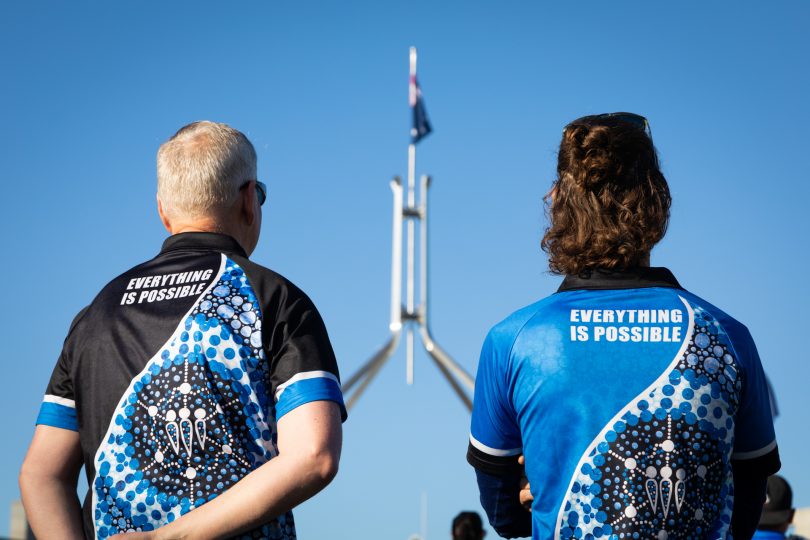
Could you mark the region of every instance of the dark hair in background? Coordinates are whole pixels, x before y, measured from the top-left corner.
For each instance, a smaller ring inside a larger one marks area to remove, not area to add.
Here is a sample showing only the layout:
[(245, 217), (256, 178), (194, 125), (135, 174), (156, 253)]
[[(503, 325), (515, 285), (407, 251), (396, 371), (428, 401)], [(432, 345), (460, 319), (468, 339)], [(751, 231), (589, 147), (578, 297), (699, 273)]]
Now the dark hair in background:
[(480, 517), (476, 512), (466, 511), (458, 514), (454, 519), (452, 525), (452, 530), (453, 540), (481, 540), (483, 533), (482, 522)]
[(542, 240), (542, 248), (549, 254), (549, 267), (554, 274), (585, 275), (594, 270), (620, 271), (639, 266), (655, 244), (663, 238), (667, 228), (671, 198), (666, 180), (660, 170), (656, 151), (650, 137), (638, 126), (612, 117), (595, 119), (586, 117), (569, 124), (564, 130), (558, 156), (557, 176), (547, 211), (550, 223)]

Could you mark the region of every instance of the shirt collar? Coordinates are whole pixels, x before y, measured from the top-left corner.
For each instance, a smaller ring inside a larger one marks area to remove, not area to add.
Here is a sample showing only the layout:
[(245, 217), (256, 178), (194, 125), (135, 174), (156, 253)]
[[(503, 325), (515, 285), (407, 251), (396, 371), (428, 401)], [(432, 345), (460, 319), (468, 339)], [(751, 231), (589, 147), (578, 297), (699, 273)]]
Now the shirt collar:
[(601, 290), (660, 287), (682, 288), (674, 276), (666, 267), (640, 267), (619, 272), (615, 272), (599, 270), (592, 271), (589, 276), (579, 276), (567, 275), (564, 279), (557, 292), (562, 292), (574, 290)]
[(751, 540), (782, 540), (786, 538), (786, 535), (782, 533), (774, 531), (757, 530)]
[(187, 232), (175, 234), (166, 239), (163, 244), (160, 253), (162, 254), (173, 251), (185, 250), (212, 251), (235, 254), (247, 258), (247, 254), (242, 247), (233, 237), (223, 234), (204, 232)]

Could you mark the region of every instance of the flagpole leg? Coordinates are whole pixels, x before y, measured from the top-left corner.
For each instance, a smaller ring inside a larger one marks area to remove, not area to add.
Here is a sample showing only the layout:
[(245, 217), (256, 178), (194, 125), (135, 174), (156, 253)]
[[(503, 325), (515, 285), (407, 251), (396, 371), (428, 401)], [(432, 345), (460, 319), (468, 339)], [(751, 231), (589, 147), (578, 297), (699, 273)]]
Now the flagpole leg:
[(390, 321), (389, 328), (391, 332), (399, 332), (402, 326), (402, 236), (403, 214), (403, 188), (400, 177), (396, 176), (391, 182), (390, 185), (393, 195), (392, 260)]
[(452, 373), (467, 389), (473, 392), (475, 384), (474, 379), (467, 371), (451, 358), (448, 353), (435, 342), (432, 337), (428, 328), (422, 326), (421, 331), (424, 344), (427, 352), (446, 368), (448, 372)]
[(426, 175), (422, 175), (420, 185), (420, 293), (419, 316), (418, 321), (421, 326), (428, 326), (429, 322), (428, 299), (429, 294), (428, 271), (428, 191), (431, 180), (430, 176)]
[(351, 388), (358, 382), (360, 383), (356, 390), (346, 400), (346, 409), (350, 411), (369, 385), (379, 372), (388, 359), (392, 356), (399, 342), (401, 332), (398, 331), (393, 333), (387, 343), (352, 377), (347, 382), (343, 389), (344, 394), (348, 393)]

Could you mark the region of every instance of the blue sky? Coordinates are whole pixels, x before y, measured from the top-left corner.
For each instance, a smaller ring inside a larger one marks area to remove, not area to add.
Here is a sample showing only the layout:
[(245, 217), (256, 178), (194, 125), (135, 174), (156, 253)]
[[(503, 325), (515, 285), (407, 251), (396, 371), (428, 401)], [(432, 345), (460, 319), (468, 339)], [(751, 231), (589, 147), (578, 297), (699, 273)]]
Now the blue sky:
[[(2, 214), (4, 309), (0, 311), (6, 382), (1, 398), (3, 443), (0, 453), (0, 535), (5, 530), (10, 502), (18, 497), (15, 475), (29, 440), (41, 396), (70, 320), (110, 278), (155, 254), (165, 235), (155, 212), (155, 153), (160, 143), (189, 121), (208, 119), (229, 123), (248, 134), (259, 153), (259, 174), (271, 190), (260, 245), (252, 258), (290, 277), (310, 294), (325, 317), (345, 378), (386, 339), (389, 304), (391, 175), (406, 173), (408, 46), (420, 48), (419, 76), (435, 132), (419, 145), (418, 171), (435, 176), (431, 194), (433, 330), (440, 343), (472, 373), (487, 329), (512, 311), (554, 291), (560, 279), (549, 275), (539, 242), (545, 222), (541, 200), (554, 176), (555, 154), (562, 127), (573, 118), (591, 113), (628, 109), (648, 116), (674, 200), (669, 234), (653, 253), (653, 264), (670, 266), (684, 286), (727, 310), (751, 329), (783, 410), (776, 424), (785, 475), (793, 482), (797, 505), (810, 505), (806, 392), (810, 373), (803, 341), (809, 326), (810, 287), (801, 280), (808, 258), (806, 207), (810, 192), (808, 36), (810, 8), (806, 2), (581, 2), (574, 5), (519, 2), (146, 2), (130, 3), (3, 2), (0, 6), (0, 104), (6, 129), (0, 131), (0, 158), (6, 207)], [(338, 479), (321, 495), (296, 511), (300, 538), (403, 539), (418, 531), (420, 494), (429, 495), (429, 539), (447, 538), (451, 518), (462, 509), (479, 509), (472, 470), (464, 462), (469, 415), (422, 353), (417, 356), (416, 385), (406, 386), (402, 348), (355, 408), (345, 428), (344, 458)]]

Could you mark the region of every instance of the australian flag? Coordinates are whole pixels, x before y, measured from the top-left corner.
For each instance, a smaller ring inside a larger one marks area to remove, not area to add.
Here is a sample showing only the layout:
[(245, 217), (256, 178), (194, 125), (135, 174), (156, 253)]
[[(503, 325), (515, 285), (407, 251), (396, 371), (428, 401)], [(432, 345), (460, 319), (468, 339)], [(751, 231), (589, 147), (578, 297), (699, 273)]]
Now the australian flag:
[(412, 110), (413, 122), (411, 130), (411, 140), (412, 144), (416, 144), (424, 137), (431, 133), (432, 129), (428, 119), (421, 91), (415, 75), (412, 75), (410, 79), (409, 94), (409, 102)]

